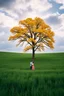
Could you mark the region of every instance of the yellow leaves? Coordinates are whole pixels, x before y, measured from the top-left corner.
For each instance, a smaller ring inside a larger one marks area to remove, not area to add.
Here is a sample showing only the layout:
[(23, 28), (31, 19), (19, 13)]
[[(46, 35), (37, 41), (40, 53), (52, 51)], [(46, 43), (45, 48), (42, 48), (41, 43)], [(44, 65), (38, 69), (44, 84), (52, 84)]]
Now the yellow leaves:
[(39, 37), (41, 34), (41, 36), (45, 36), (50, 37), (54, 36), (54, 33), (50, 31), (52, 30), (43, 29), (40, 27), (38, 29), (34, 28), (33, 31), (39, 33)]
[(20, 27), (13, 27), (10, 31), (10, 32), (15, 33), (21, 33), (19, 32), (23, 29)]
[(44, 20), (38, 17), (37, 17), (33, 20), (35, 20), (35, 24), (39, 24), (44, 23)]
[(45, 23), (43, 19), (36, 17), (35, 19), (35, 23), (36, 27), (43, 29), (50, 28), (50, 26)]
[(35, 41), (34, 38), (30, 38), (26, 41), (36, 43), (36, 39)]
[[(53, 38), (54, 34), (55, 33), (51, 31), (51, 29), (46, 30), (48, 29), (43, 29), (43, 33), (42, 31), (44, 37), (46, 37), (50, 39)], [(52, 41), (54, 41), (53, 39)]]
[(37, 28), (39, 29), (34, 28), (33, 31), (33, 33), (37, 33), (36, 36), (40, 37), (46, 35), (45, 32), (47, 31), (45, 29)]
[(22, 34), (26, 33), (28, 30), (27, 28), (15, 27), (14, 27), (10, 30), (12, 33), (16, 33), (21, 35)]
[(43, 29), (39, 28), (34, 31), (41, 33), (41, 34), (45, 31)]
[(28, 46), (24, 48), (24, 51), (29, 51), (27, 50), (32, 49), (32, 46)]
[(53, 32), (49, 29), (48, 31), (47, 29), (47, 33), (49, 37), (53, 37), (54, 36), (54, 32)]
[(35, 23), (33, 19), (32, 18), (28, 18), (24, 20), (20, 20), (19, 23), (20, 24), (22, 24), (26, 26), (24, 27), (29, 27), (27, 26), (31, 27), (35, 25)]
[(51, 36), (54, 36), (55, 35), (53, 31), (50, 32)]
[(44, 29), (51, 28), (46, 24), (45, 23), (41, 25), (41, 28)]
[(39, 46), (38, 49), (39, 51), (44, 50), (44, 44), (42, 42), (37, 45)]
[(27, 18), (25, 21), (27, 24), (33, 26), (35, 23), (33, 19), (31, 18)]
[(28, 18), (24, 20), (20, 20), (19, 23), (21, 25), (13, 27), (10, 31), (11, 31), (12, 34), (13, 32), (13, 36), (11, 36), (10, 35), (9, 40), (14, 40), (19, 39), (20, 41), (17, 45), (21, 44), (20, 43), (25, 41), (29, 44), (31, 45), (26, 47), (28, 48), (25, 48), (26, 51), (32, 48), (32, 47), (36, 47), (39, 46), (38, 49), (39, 50), (44, 50), (44, 48), (43, 44), (51, 48), (53, 48), (54, 39), (53, 36), (54, 38), (54, 33), (51, 29), (50, 26), (45, 23), (44, 20), (38, 17), (37, 17), (33, 19), (32, 18)]
[(10, 36), (8, 40), (13, 40), (17, 37), (14, 36)]
[(20, 36), (21, 38), (21, 34), (19, 33), (20, 34), (16, 33), (15, 35), (11, 36), (10, 36), (8, 40), (14, 40), (19, 38)]
[(53, 44), (50, 40), (48, 43), (48, 45), (52, 50), (54, 48)]
[(29, 18), (28, 18), (24, 20), (20, 20), (19, 23), (20, 24), (26, 26), (24, 27), (29, 27), (27, 26), (32, 27), (36, 26), (36, 28), (39, 27), (37, 28), (41, 27), (42, 29), (46, 28), (50, 28), (44, 21), (43, 19), (36, 17), (35, 19)]
[(26, 20), (21, 20), (20, 19), (19, 24), (26, 26), (24, 27), (27, 27), (27, 25), (25, 21)]
[(53, 37), (50, 37), (51, 42), (53, 42), (54, 44), (55, 41)]
[(53, 43), (52, 41), (48, 40), (47, 39), (44, 43), (44, 44), (52, 49), (54, 48)]

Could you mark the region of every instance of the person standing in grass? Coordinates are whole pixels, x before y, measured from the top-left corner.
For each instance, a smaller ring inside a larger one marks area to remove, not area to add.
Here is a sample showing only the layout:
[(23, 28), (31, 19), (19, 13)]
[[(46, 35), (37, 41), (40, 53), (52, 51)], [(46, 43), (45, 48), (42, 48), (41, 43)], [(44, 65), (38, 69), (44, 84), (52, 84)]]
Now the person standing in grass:
[(32, 69), (32, 64), (34, 63), (30, 62), (30, 69)]
[(35, 69), (34, 64), (33, 62), (30, 62), (30, 69), (33, 70)]
[(34, 63), (32, 63), (32, 70), (35, 70)]

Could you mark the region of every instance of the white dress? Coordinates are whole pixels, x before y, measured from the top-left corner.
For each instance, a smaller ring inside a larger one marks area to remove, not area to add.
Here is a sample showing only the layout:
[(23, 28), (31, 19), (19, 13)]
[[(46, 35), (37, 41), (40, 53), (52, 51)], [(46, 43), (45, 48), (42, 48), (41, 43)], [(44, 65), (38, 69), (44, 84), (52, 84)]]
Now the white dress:
[(31, 61), (30, 63), (30, 67), (31, 67), (33, 63)]

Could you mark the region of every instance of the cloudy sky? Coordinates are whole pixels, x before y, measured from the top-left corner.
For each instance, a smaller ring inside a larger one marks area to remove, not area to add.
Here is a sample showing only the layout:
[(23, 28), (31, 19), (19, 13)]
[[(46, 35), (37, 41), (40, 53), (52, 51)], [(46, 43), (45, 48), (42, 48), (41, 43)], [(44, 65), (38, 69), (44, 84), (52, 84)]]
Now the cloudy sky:
[(21, 47), (16, 47), (16, 40), (15, 42), (9, 41), (8, 42), (8, 37), (9, 37), (11, 33), (10, 32), (10, 28), (12, 28), (12, 27), (17, 25), (19, 20), (24, 19), (28, 17), (34, 18), (35, 17), (39, 17), (45, 20), (46, 23), (50, 25), (52, 29), (55, 33), (55, 42), (54, 46), (55, 46), (54, 50), (46, 49), (45, 52), (64, 52), (64, 0), (0, 0), (0, 51), (8, 51), (21, 52), (23, 51), (23, 47), (19, 46)]

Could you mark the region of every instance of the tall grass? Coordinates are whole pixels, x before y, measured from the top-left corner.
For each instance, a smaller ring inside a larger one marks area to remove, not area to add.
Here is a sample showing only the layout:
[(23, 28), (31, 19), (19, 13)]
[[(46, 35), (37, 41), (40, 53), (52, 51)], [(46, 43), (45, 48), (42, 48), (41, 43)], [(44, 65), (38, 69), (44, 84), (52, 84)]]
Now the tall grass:
[(26, 54), (10, 53), (0, 53), (0, 96), (64, 96), (64, 53), (47, 54), (37, 54), (35, 58), (35, 64), (36, 70), (33, 71), (29, 69), (29, 63), (31, 59), (31, 55), (29, 53), (28, 55)]

